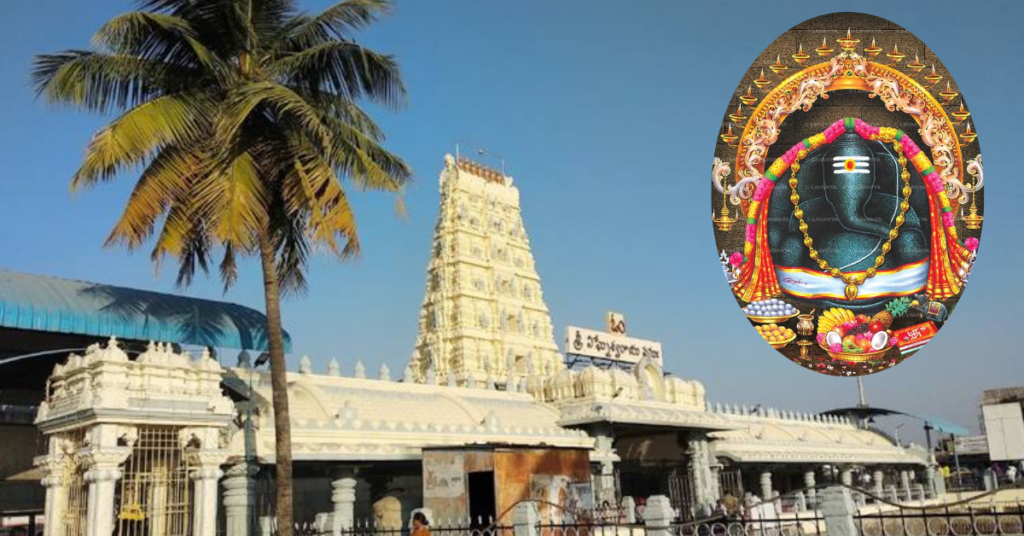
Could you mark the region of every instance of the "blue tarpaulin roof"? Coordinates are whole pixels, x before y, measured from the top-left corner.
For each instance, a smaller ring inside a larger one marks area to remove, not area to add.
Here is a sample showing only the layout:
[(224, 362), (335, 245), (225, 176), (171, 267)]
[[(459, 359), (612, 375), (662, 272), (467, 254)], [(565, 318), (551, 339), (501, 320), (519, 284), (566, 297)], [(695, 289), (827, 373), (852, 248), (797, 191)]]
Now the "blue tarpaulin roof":
[[(115, 336), (122, 339), (149, 340), (189, 345), (262, 351), (267, 349), (266, 318), (261, 312), (235, 304), (115, 286), (17, 272), (0, 269), (0, 327), (101, 337)], [(285, 334), (286, 348), (291, 345), (289, 337)]]

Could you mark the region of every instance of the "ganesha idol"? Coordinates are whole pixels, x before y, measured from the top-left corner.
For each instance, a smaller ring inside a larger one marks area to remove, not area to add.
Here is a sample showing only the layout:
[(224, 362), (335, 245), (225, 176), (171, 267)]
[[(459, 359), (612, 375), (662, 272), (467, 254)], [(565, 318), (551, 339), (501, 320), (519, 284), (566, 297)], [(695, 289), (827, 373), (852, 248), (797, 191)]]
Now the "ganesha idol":
[(924, 293), (937, 301), (959, 294), (974, 253), (957, 238), (953, 214), (943, 181), (927, 155), (908, 135), (896, 129), (874, 126), (855, 118), (842, 118), (821, 133), (801, 141), (775, 160), (758, 182), (749, 205), (743, 263), (733, 291), (747, 302), (785, 294), (815, 304), (822, 310), (831, 307), (874, 312), (895, 297)]

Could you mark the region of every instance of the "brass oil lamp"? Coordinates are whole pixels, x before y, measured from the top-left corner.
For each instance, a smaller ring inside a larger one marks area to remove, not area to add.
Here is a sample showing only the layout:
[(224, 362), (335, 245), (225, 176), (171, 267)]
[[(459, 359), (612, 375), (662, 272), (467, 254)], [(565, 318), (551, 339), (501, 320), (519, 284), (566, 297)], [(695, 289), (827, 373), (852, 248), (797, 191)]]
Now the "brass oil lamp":
[(814, 50), (819, 56), (827, 58), (833, 53), (834, 49), (833, 49), (827, 45), (827, 39), (823, 38), (822, 46)]
[(865, 48), (864, 51), (866, 56), (869, 60), (873, 60), (877, 55), (881, 53), (883, 49), (877, 46), (873, 37), (872, 41), (870, 46)]
[(810, 56), (804, 52), (802, 48), (802, 44), (799, 44), (797, 53), (791, 56), (795, 62), (802, 66), (806, 63)]
[(972, 114), (964, 108), (963, 98), (961, 100), (960, 105), (958, 110), (951, 113), (952, 116), (956, 119), (958, 124), (962, 122)]
[(755, 104), (758, 100), (758, 98), (752, 94), (750, 87), (748, 85), (748, 89), (746, 94), (739, 97), (739, 99), (744, 105), (751, 106)]
[(860, 41), (860, 39), (852, 38), (850, 28), (845, 36), (836, 40), (839, 44), (843, 51), (848, 52), (853, 52)]

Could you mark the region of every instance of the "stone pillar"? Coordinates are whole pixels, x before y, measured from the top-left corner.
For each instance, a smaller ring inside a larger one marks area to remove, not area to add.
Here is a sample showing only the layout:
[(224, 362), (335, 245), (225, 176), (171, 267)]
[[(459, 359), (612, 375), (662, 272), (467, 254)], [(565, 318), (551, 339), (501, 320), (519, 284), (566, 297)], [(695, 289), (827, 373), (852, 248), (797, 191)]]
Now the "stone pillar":
[(672, 509), (670, 501), (668, 497), (661, 495), (657, 495), (649, 498), (644, 511), (644, 522), (647, 536), (672, 536), (671, 525), (676, 516), (676, 512)]
[(772, 473), (768, 471), (762, 471), (760, 474), (760, 488), (762, 500), (766, 501), (771, 500), (773, 496), (772, 479)]
[(798, 491), (794, 496), (795, 508), (797, 512), (803, 512), (807, 510), (807, 502), (805, 496), (803, 492)]
[(911, 485), (910, 473), (906, 469), (900, 471), (900, 479), (901, 493), (902, 497), (906, 500), (912, 500), (911, 491)]
[(840, 482), (848, 487), (853, 485), (852, 473), (852, 469), (848, 467), (841, 468), (840, 477)]
[(355, 489), (357, 482), (355, 468), (340, 468), (333, 473), (332, 490), (333, 516), (331, 527), (333, 536), (339, 536), (343, 529), (349, 529), (354, 527), (355, 518), (354, 514), (356, 497)]
[(610, 461), (603, 461), (598, 464), (596, 473), (594, 477), (594, 487), (596, 504), (600, 504), (606, 501), (613, 504), (616, 500), (614, 470), (614, 464)]
[(884, 491), (884, 472), (879, 469), (875, 469), (872, 474), (873, 494), (879, 497), (883, 497)]
[(255, 484), (254, 477), (259, 470), (255, 465), (245, 462), (241, 462), (227, 468), (223, 482), (223, 502), (225, 510), (225, 536), (250, 536), (253, 516), (252, 509), (255, 502)]
[(44, 536), (55, 536), (62, 525), (67, 502), (67, 491), (65, 477), (67, 458), (63, 453), (53, 453), (48, 455), (37, 457), (33, 464), (42, 468), (45, 475), (40, 483), (45, 487), (44, 526)]
[(829, 536), (858, 536), (859, 532), (853, 519), (856, 509), (849, 489), (837, 486), (830, 486), (823, 491), (822, 496), (821, 509), (825, 524), (825, 530)]
[(817, 499), (817, 492), (815, 488), (816, 484), (816, 475), (814, 470), (809, 470), (804, 473), (804, 485), (807, 489), (806, 496), (811, 507), (816, 507)]
[(84, 479), (88, 486), (87, 513), (85, 536), (110, 536), (114, 531), (115, 489), (116, 481), (122, 477), (120, 466), (127, 458), (132, 450), (128, 447), (107, 447), (100, 449), (93, 447), (88, 447), (84, 455), (88, 468), (84, 475)]
[(697, 507), (706, 507), (710, 510), (720, 498), (720, 483), (713, 468), (716, 463), (710, 449), (706, 434), (702, 433), (695, 433), (688, 438), (686, 451), (690, 460), (690, 471), (694, 487), (695, 502)]
[(627, 524), (632, 524), (637, 522), (636, 504), (634, 498), (630, 496), (624, 496), (621, 501), (621, 507)]
[(895, 502), (899, 500), (896, 486), (894, 484), (890, 484), (890, 485), (886, 487), (886, 493), (885, 497), (890, 500)]
[(216, 536), (217, 509), (218, 505), (217, 493), (218, 489), (218, 481), (223, 474), (217, 462), (201, 462), (198, 468), (191, 473), (194, 484), (193, 525), (192, 535), (197, 536)]
[(536, 503), (532, 502), (521, 502), (514, 507), (512, 517), (514, 536), (539, 536), (539, 531), (538, 529), (541, 522), (541, 518)]
[(596, 425), (589, 431), (595, 441), (595, 447), (590, 459), (598, 464), (594, 476), (594, 493), (597, 505), (606, 500), (610, 503), (615, 503), (614, 462), (619, 460), (614, 448), (614, 432), (610, 425)]

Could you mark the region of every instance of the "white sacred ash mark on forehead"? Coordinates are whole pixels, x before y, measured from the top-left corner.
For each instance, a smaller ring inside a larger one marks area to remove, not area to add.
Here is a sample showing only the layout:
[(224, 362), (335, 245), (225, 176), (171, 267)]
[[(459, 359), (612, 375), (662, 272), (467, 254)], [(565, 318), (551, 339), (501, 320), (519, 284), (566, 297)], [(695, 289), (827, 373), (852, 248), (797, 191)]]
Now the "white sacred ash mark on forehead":
[[(835, 156), (833, 159), (834, 174), (866, 174), (870, 173), (869, 168), (871, 157), (867, 156)], [(847, 169), (847, 163), (853, 162), (853, 169)]]

